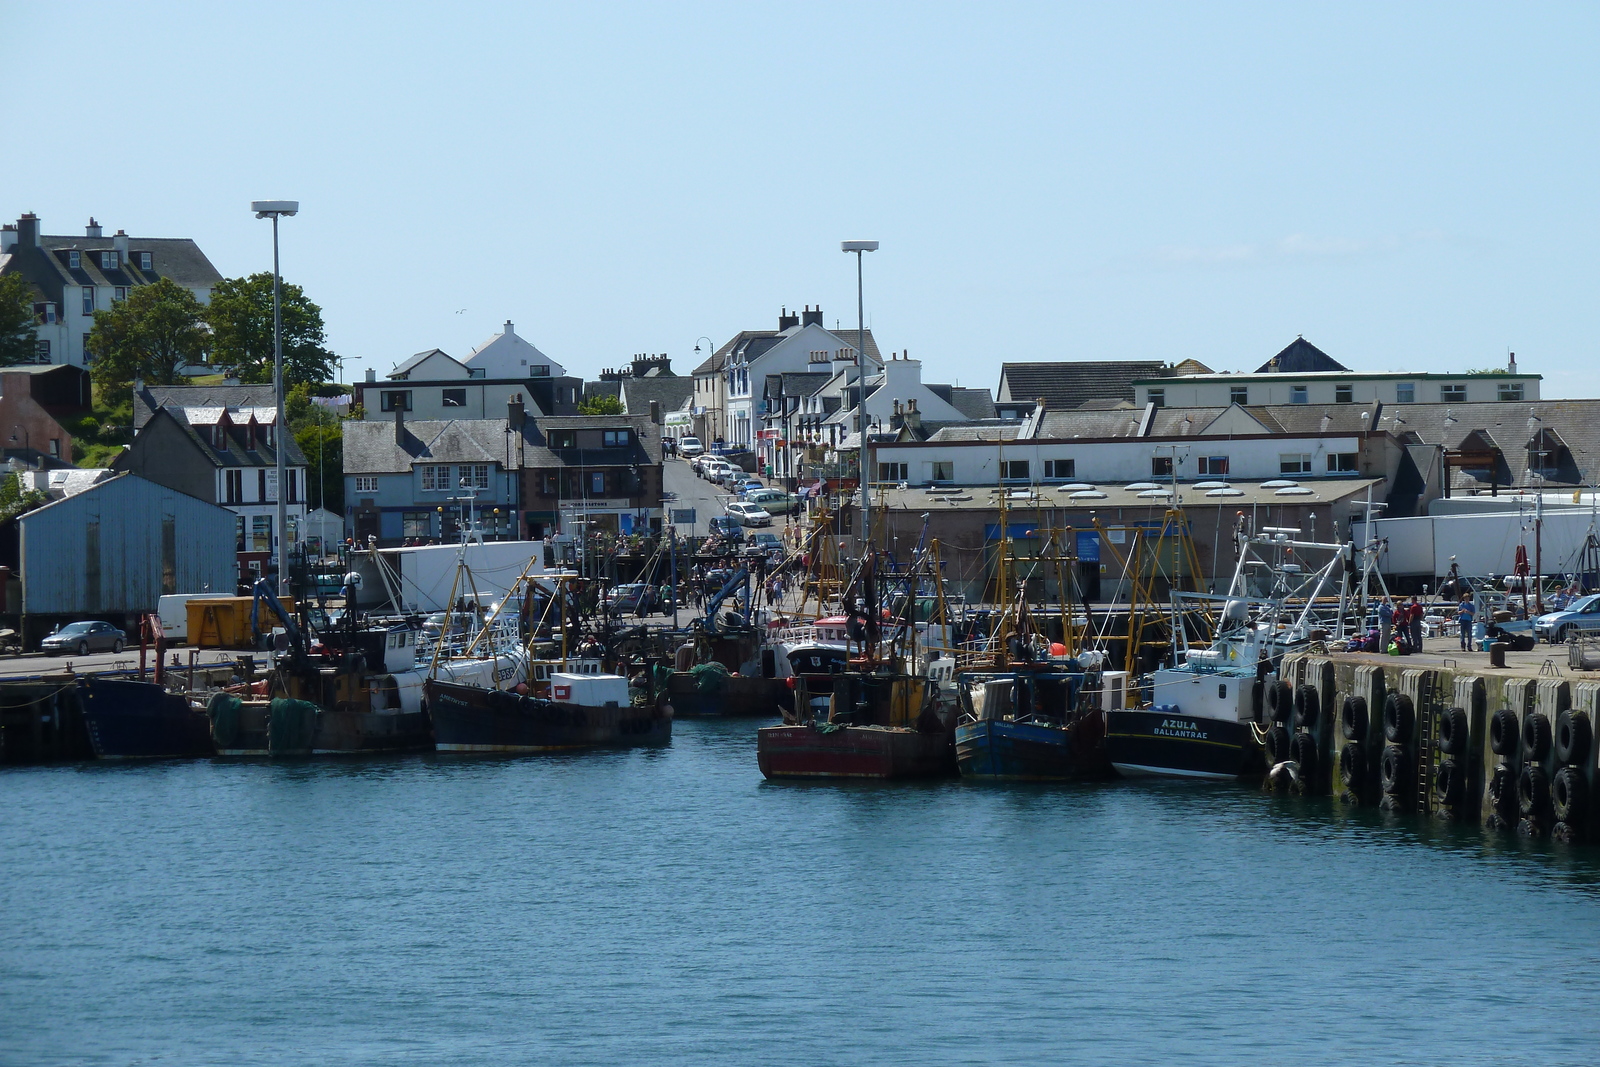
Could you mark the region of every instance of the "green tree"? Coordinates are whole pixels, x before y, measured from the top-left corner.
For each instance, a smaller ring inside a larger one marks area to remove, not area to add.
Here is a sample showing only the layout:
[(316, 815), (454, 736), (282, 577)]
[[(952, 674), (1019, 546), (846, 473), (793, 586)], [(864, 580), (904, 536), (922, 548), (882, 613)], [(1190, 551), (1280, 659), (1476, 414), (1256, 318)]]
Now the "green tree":
[(589, 415), (618, 415), (623, 414), (623, 405), (618, 397), (604, 394), (597, 394), (580, 402), (578, 406), (578, 414)]
[[(213, 332), (213, 361), (217, 367), (247, 383), (270, 383), (273, 376), (273, 281), (271, 273), (258, 273), (245, 278), (225, 279), (213, 288), (207, 316)], [(301, 286), (285, 282), (281, 286), (282, 337), (285, 385), (328, 382), (334, 375), (336, 359), (325, 347), (325, 331), (320, 307), (307, 299)]]
[(90, 368), (93, 379), (107, 394), (125, 391), (136, 377), (153, 384), (173, 384), (182, 381), (181, 367), (202, 361), (208, 344), (203, 307), (190, 290), (163, 277), (153, 284), (135, 287), (125, 299), (115, 302), (110, 309), (96, 311), (87, 347), (95, 359)]
[(33, 309), (31, 286), (21, 274), (0, 276), (0, 365), (8, 366), (34, 361), (36, 342), (34, 327), (38, 321)]

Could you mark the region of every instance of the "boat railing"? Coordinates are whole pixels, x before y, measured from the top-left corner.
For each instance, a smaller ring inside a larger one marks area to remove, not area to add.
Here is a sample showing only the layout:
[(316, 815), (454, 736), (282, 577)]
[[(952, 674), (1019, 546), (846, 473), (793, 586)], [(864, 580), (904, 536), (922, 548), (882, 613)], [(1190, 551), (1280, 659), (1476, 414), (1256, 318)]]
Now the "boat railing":
[[(417, 659), (419, 663), (430, 662), (437, 655), (447, 658), (459, 658), (465, 656), (479, 636), (479, 630), (419, 636), (417, 644)], [(474, 650), (474, 655), (483, 658), (506, 654), (521, 648), (522, 642), (518, 621), (515, 615), (497, 620), (488, 627)]]

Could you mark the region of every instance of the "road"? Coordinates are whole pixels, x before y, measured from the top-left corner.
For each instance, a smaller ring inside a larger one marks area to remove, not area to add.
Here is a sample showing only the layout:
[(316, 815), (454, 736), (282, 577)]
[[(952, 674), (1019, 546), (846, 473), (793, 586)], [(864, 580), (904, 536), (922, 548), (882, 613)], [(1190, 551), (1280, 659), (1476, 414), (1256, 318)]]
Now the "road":
[[(81, 674), (90, 674), (122, 670), (137, 670), (139, 665), (139, 649), (135, 647), (118, 654), (102, 653), (80, 657), (75, 655), (57, 656), (34, 654), (0, 657), (0, 678), (14, 678), (70, 672)], [(198, 652), (195, 662), (199, 665), (221, 662), (232, 662), (247, 652), (206, 649)], [(190, 650), (185, 647), (168, 650), (166, 658), (169, 667), (175, 654), (185, 670), (190, 664)], [(147, 655), (146, 666), (154, 666), (153, 648)], [(258, 664), (265, 664), (265, 654), (257, 653)]]
[[(676, 494), (675, 498), (664, 501), (664, 508), (695, 508), (696, 520), (692, 528), (679, 528), (680, 536), (703, 535), (709, 533), (708, 524), (712, 517), (724, 514), (726, 506), (734, 498), (718, 486), (695, 475), (688, 462), (680, 458), (668, 457), (663, 459), (664, 487), (667, 492)], [(783, 525), (790, 519), (783, 516), (775, 516), (773, 530), (781, 535)]]

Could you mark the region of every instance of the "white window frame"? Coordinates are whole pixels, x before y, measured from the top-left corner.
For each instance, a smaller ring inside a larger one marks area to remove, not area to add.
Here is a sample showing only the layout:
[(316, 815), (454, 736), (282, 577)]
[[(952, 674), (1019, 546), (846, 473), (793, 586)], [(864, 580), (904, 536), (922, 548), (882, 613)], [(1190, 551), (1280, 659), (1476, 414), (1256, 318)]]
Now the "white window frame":
[(1198, 458), (1197, 473), (1202, 476), (1217, 477), (1226, 477), (1229, 473), (1230, 462), (1227, 454), (1217, 456), (1202, 456)]
[(152, 268), (152, 253), (148, 252), (138, 252), (140, 269), (144, 271), (150, 271)]
[(1463, 383), (1448, 383), (1440, 385), (1440, 403), (1465, 403), (1467, 399), (1467, 385)]
[(355, 475), (354, 480), (354, 493), (374, 493), (378, 491), (378, 478), (374, 475)]
[(1521, 402), (1524, 398), (1524, 382), (1503, 382), (1498, 384), (1497, 399), (1503, 402)]
[(1075, 470), (1075, 458), (1058, 458), (1044, 460), (1044, 477), (1048, 479), (1068, 479), (1076, 477)]
[(1298, 475), (1311, 473), (1311, 454), (1305, 453), (1279, 453), (1280, 474), (1293, 474)]
[(81, 255), (80, 251), (75, 249), (68, 252), (68, 263), (69, 269), (81, 269)]
[(92, 315), (96, 308), (96, 298), (95, 287), (88, 285), (82, 287), (82, 313), (85, 315)]
[(929, 474), (929, 480), (937, 482), (948, 482), (954, 480), (954, 460), (935, 460), (928, 462)]
[(100, 254), (100, 264), (102, 270), (113, 270), (118, 269), (118, 253), (114, 250), (103, 250)]
[[(1326, 456), (1327, 473), (1332, 474), (1357, 473), (1359, 469), (1359, 452), (1349, 453), (1338, 453), (1328, 452)], [(1348, 461), (1348, 466), (1344, 466), (1344, 461)]]
[(1290, 404), (1301, 405), (1309, 403), (1309, 392), (1308, 385), (1290, 385)]
[(1415, 382), (1397, 382), (1395, 387), (1396, 391), (1396, 403), (1415, 403)]

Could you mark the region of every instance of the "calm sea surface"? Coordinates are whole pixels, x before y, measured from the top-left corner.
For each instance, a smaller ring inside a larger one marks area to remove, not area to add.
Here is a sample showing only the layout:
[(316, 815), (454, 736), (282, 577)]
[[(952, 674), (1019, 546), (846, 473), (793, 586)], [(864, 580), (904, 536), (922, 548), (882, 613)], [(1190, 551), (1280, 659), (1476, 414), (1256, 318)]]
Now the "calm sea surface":
[(753, 724), (681, 722), (668, 750), (520, 759), (432, 758), (291, 764), (199, 762), (6, 770), (0, 777), (0, 1061), (9, 1064), (952, 1064), (1129, 1063), (1592, 1064), (1600, 1060), (1600, 851), (1543, 847), (1228, 787), (1128, 784), (1074, 787), (764, 784), (755, 766)]

